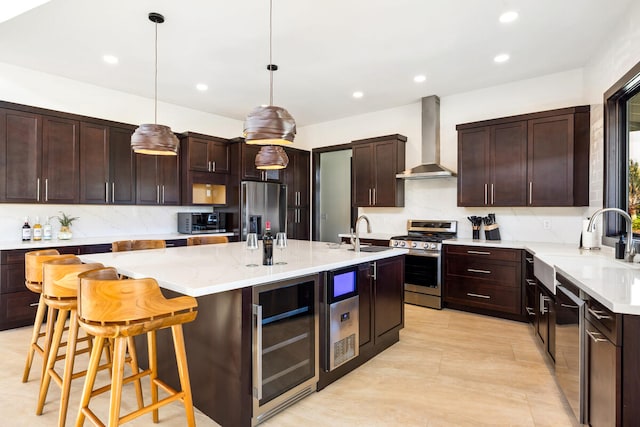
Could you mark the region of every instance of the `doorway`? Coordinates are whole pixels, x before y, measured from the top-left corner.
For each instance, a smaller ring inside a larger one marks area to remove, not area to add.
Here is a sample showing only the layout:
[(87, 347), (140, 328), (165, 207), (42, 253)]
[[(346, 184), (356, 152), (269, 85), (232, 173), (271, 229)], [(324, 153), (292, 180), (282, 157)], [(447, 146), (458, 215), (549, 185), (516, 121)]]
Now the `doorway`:
[(319, 191), (317, 215), (318, 220), (313, 228), (320, 231), (316, 235), (317, 240), (329, 242), (341, 242), (337, 234), (348, 233), (352, 222), (351, 193), (351, 160), (352, 150), (348, 148), (334, 151), (328, 151), (319, 153), (316, 175)]

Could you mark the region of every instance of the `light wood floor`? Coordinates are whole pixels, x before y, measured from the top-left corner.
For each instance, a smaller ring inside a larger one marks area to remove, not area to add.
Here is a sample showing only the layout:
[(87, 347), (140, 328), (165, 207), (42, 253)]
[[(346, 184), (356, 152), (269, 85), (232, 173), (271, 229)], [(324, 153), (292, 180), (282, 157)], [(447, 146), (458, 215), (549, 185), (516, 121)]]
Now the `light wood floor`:
[[(435, 310), (405, 305), (406, 319), (400, 342), (359, 368), (323, 390), (306, 398), (264, 423), (265, 427), (390, 426), (575, 426), (576, 422), (526, 324), (450, 310)], [(34, 369), (27, 384), (20, 382), (30, 331), (29, 327), (0, 332), (0, 355), (3, 367), (0, 372), (0, 425), (23, 426), (56, 426), (60, 391), (52, 382), (43, 415), (35, 415), (40, 374)], [(182, 405), (175, 403), (160, 410), (161, 426), (184, 426), (185, 420)], [(74, 426), (82, 379), (73, 384), (67, 426)], [(104, 414), (108, 405), (108, 394), (94, 398), (98, 413)], [(197, 426), (218, 426), (215, 422), (197, 412)], [(152, 426), (149, 414), (127, 424), (133, 426)], [(136, 402), (128, 390), (123, 401)], [(86, 359), (82, 358), (77, 362), (77, 368), (86, 366)], [(36, 357), (34, 367), (40, 363), (40, 357)]]

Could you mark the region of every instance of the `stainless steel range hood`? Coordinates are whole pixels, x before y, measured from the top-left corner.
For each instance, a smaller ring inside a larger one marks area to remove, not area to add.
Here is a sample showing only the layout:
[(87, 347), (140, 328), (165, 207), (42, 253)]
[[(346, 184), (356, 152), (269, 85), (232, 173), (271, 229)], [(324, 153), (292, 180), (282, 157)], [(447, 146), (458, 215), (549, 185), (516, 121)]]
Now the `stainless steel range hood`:
[(396, 178), (409, 179), (429, 179), (455, 177), (455, 173), (440, 164), (440, 101), (439, 96), (434, 95), (422, 98), (422, 164), (396, 175)]

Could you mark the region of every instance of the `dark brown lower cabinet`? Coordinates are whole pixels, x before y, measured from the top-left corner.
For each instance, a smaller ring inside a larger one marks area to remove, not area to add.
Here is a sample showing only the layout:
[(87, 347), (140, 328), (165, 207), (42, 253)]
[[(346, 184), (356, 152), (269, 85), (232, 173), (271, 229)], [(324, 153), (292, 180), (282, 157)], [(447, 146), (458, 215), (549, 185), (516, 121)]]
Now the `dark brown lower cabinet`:
[(444, 302), (447, 307), (518, 320), (523, 320), (522, 308), (522, 251), (518, 249), (509, 249), (477, 246), (445, 245), (443, 261), (443, 290)]

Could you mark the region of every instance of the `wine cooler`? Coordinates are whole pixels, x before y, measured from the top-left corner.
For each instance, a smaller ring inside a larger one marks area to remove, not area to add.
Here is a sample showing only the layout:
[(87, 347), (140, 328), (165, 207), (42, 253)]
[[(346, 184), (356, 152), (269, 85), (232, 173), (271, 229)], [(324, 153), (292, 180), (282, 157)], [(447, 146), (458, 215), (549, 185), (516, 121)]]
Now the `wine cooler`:
[(253, 407), (252, 425), (256, 425), (283, 409), (316, 390), (319, 375), (318, 350), (318, 290), (317, 275), (273, 284), (254, 287), (253, 294)]

